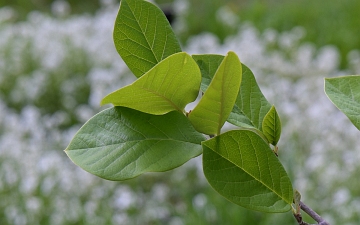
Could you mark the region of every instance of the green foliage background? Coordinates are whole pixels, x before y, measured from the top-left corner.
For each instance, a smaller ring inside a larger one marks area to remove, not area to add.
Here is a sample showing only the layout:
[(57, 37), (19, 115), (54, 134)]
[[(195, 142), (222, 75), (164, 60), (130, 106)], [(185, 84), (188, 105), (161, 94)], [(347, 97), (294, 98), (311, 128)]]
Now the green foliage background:
[[(251, 21), (261, 32), (269, 28), (273, 28), (280, 32), (289, 30), (297, 26), (303, 27), (306, 31), (306, 35), (301, 42), (309, 42), (313, 43), (317, 46), (334, 45), (338, 47), (341, 53), (341, 67), (346, 68), (346, 57), (349, 52), (354, 49), (360, 49), (360, 39), (357, 37), (360, 32), (360, 17), (358, 17), (358, 10), (360, 7), (360, 2), (356, 0), (348, 0), (340, 1), (332, 0), (326, 1), (326, 5), (323, 0), (299, 0), (295, 1), (277, 0), (225, 0), (227, 1), (215, 0), (210, 2), (205, 0), (190, 0), (191, 9), (186, 15), (187, 24), (189, 25), (188, 31), (181, 36), (184, 41), (190, 35), (196, 34), (207, 31), (217, 34), (222, 41), (229, 35), (237, 31), (236, 28), (225, 26), (214, 16), (219, 8), (226, 6), (239, 17), (239, 21)], [(204, 19), (199, 21), (199, 17)]]
[[(223, 41), (229, 34), (233, 34), (237, 31), (236, 27), (231, 27), (225, 26), (215, 16), (218, 9), (225, 6), (238, 16), (240, 21), (251, 21), (261, 32), (269, 28), (274, 28), (280, 32), (289, 30), (296, 26), (300, 26), (306, 29), (306, 37), (301, 41), (314, 43), (317, 46), (334, 45), (339, 48), (341, 55), (341, 68), (346, 68), (346, 57), (349, 52), (354, 49), (360, 49), (360, 39), (357, 37), (360, 31), (358, 11), (360, 4), (359, 0), (346, 0), (342, 1), (332, 0), (327, 0), (325, 5), (323, 0), (299, 0), (295, 1), (279, 0), (215, 0), (211, 1), (203, 0), (188, 0), (191, 6), (185, 16), (187, 28), (187, 31), (179, 35), (184, 44), (189, 37), (206, 31), (216, 34)], [(26, 15), (33, 10), (37, 10), (47, 12), (51, 11), (51, 4), (55, 0), (0, 0), (0, 6), (11, 6), (15, 8), (18, 13), (16, 20), (21, 20), (26, 19)], [(67, 0), (71, 6), (71, 13), (93, 13), (100, 7), (100, 0)], [(175, 0), (157, 0), (156, 3), (160, 5), (167, 5)]]
[[(300, 0), (296, 1), (276, 0), (216, 0), (209, 2), (205, 0), (190, 0), (189, 3), (192, 6), (187, 13), (187, 18), (189, 29), (188, 33), (183, 35), (184, 40), (190, 35), (201, 33), (204, 31), (209, 31), (216, 34), (222, 39), (226, 38), (229, 34), (234, 31), (220, 25), (215, 16), (217, 10), (224, 6), (229, 6), (233, 12), (237, 14), (242, 21), (252, 21), (259, 30), (264, 30), (271, 27), (281, 31), (289, 30), (296, 26), (303, 26), (307, 31), (307, 36), (304, 41), (310, 41), (320, 46), (328, 44), (333, 44), (338, 46), (346, 52), (353, 49), (360, 48), (360, 41), (355, 34), (358, 34), (360, 29), (358, 25), (360, 20), (357, 13), (360, 6), (360, 2), (356, 0), (346, 0), (342, 1), (330, 0), (326, 1), (326, 5), (322, 0)], [(19, 18), (25, 19), (26, 14), (33, 10), (49, 11), (54, 0), (0, 0), (0, 6), (13, 6), (19, 13)], [(72, 9), (72, 13), (80, 13), (95, 12), (99, 6), (99, 0), (69, 0)], [(172, 0), (158, 0), (154, 1), (160, 5), (174, 2)], [(199, 17), (204, 19), (199, 21)]]

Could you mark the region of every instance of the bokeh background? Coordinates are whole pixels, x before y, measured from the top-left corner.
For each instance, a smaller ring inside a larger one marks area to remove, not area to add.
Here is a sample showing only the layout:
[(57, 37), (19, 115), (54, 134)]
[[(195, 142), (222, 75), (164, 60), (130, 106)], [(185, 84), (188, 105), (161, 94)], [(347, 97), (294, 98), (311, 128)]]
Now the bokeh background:
[[(89, 174), (72, 164), (63, 151), (81, 125), (96, 113), (105, 108), (99, 106), (100, 99), (108, 93), (133, 81), (134, 77), (116, 52), (112, 40), (112, 30), (120, 1), (108, 0), (0, 0), (0, 225), (113, 224), (165, 225), (220, 224), (224, 225), (243, 224), (265, 225), (278, 224), (296, 224), (291, 213), (271, 214), (250, 211), (230, 203), (210, 188), (202, 174), (201, 157), (193, 159), (180, 168), (164, 173), (150, 173), (125, 182), (106, 181)], [(345, 116), (332, 105), (323, 91), (323, 78), (351, 74), (360, 74), (360, 0), (294, 0), (157, 0), (159, 6), (175, 16), (172, 25), (182, 44), (184, 50), (193, 53), (214, 53), (225, 54), (230, 50), (235, 51), (243, 62), (252, 69), (267, 99), (276, 106), (282, 120), (283, 130), (279, 145), (279, 157), (291, 177), (295, 188), (302, 192), (302, 200), (333, 224), (354, 225), (360, 222), (360, 162), (359, 131), (354, 128)], [(304, 215), (308, 222), (314, 221)]]

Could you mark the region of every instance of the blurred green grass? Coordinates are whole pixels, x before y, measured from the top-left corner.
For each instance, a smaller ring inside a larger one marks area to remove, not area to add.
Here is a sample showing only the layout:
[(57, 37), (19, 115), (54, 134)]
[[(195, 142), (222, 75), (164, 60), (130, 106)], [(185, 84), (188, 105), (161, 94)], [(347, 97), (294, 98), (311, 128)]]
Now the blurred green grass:
[(341, 54), (341, 68), (346, 68), (346, 57), (349, 52), (354, 49), (360, 49), (360, 18), (359, 13), (360, 5), (360, 1), (356, 0), (346, 0), (342, 1), (334, 0), (329, 0), (325, 1), (319, 0), (296, 0), (292, 1), (280, 0), (215, 0), (211, 1), (203, 0), (190, 0), (190, 4), (189, 11), (186, 16), (188, 31), (181, 35), (182, 40), (186, 41), (188, 37), (206, 31), (216, 34), (222, 41), (229, 35), (235, 33), (238, 29), (225, 26), (214, 16), (219, 8), (226, 6), (235, 14), (239, 16), (240, 22), (249, 21), (261, 31), (272, 28), (280, 32), (290, 30), (296, 26), (302, 26), (306, 31), (306, 35), (301, 41), (308, 42), (314, 43), (318, 48), (325, 45), (336, 45)]
[[(52, 3), (57, 0), (0, 0), (0, 7), (9, 6), (15, 9), (16, 15), (15, 21), (24, 20), (26, 19), (28, 13), (35, 10), (46, 13), (50, 12)], [(100, 0), (69, 0), (65, 2), (68, 2), (71, 7), (71, 14), (87, 13), (91, 13), (96, 11), (100, 6)]]
[[(216, 15), (218, 10), (222, 7), (226, 7), (239, 17), (240, 22), (249, 21), (261, 31), (269, 28), (273, 28), (280, 32), (289, 30), (296, 26), (300, 26), (306, 29), (306, 36), (301, 41), (314, 43), (318, 47), (326, 45), (335, 45), (339, 49), (341, 56), (341, 69), (346, 68), (347, 54), (354, 49), (360, 49), (360, 16), (358, 16), (360, 5), (360, 1), (356, 0), (346, 0), (342, 1), (334, 0), (296, 0), (293, 1), (281, 0), (189, 0), (189, 7), (185, 17), (187, 29), (179, 35), (182, 42), (186, 42), (190, 36), (205, 32), (210, 32), (216, 34), (222, 41), (228, 36), (235, 33), (238, 27), (230, 27), (223, 24)], [(0, 6), (11, 6), (17, 11), (17, 20), (23, 20), (30, 11), (36, 10), (44, 12), (51, 12), (51, 5), (55, 0), (0, 0)], [(100, 0), (67, 0), (71, 7), (71, 14), (86, 13), (94, 13), (101, 5)], [(174, 0), (157, 0), (156, 3), (162, 5), (174, 2)]]

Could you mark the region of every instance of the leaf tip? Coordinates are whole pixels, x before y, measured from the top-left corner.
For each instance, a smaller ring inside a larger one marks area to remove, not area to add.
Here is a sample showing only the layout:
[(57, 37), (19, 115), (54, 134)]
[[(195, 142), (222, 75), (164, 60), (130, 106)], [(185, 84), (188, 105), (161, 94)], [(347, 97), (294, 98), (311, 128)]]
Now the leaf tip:
[(100, 101), (100, 106), (102, 106), (108, 104), (114, 104), (111, 100), (110, 98), (109, 100), (109, 95), (110, 97), (111, 93), (107, 95)]
[(227, 54), (227, 57), (233, 58), (238, 60), (240, 63), (240, 60), (237, 54), (233, 51), (229, 51)]
[(101, 100), (100, 105), (101, 106), (106, 105), (104, 104), (108, 104), (109, 103), (105, 101), (105, 98)]

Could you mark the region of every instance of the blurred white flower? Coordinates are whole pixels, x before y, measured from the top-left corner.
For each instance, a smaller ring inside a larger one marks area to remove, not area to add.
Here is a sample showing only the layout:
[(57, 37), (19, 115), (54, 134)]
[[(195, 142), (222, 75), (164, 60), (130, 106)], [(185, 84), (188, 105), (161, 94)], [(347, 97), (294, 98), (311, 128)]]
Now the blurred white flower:
[(229, 27), (235, 28), (239, 22), (239, 17), (229, 8), (230, 7), (225, 5), (218, 9), (216, 13), (216, 19), (221, 23)]
[(69, 15), (71, 10), (71, 6), (70, 5), (67, 1), (63, 0), (57, 0), (53, 2), (51, 6), (51, 10), (53, 14), (54, 15), (60, 17), (64, 17)]

